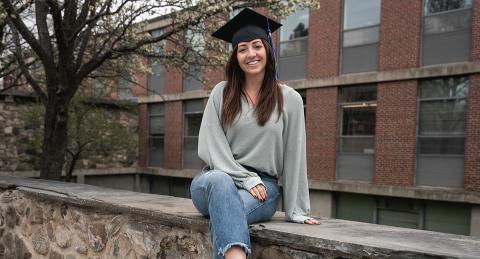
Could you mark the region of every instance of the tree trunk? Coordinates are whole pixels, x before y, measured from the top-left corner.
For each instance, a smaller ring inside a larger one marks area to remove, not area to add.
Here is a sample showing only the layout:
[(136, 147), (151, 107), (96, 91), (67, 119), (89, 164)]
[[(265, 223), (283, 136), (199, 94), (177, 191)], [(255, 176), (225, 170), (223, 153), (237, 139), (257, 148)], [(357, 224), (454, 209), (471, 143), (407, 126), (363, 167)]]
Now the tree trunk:
[(42, 155), (40, 178), (49, 179), (60, 179), (62, 176), (62, 171), (65, 160), (65, 154), (67, 143), (68, 102), (64, 96), (54, 94), (49, 96), (46, 105), (44, 128), (43, 150)]

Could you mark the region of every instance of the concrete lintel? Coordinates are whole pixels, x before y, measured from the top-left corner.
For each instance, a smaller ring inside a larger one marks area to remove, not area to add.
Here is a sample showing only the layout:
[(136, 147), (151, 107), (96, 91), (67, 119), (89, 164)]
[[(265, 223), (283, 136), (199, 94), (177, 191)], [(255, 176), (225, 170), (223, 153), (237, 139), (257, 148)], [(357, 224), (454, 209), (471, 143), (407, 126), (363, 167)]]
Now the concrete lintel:
[(172, 94), (158, 95), (144, 96), (138, 97), (138, 103), (153, 103), (162, 102), (177, 101), (186, 100), (197, 99), (206, 98), (209, 96), (210, 90), (209, 91), (201, 90), (192, 90), (194, 91), (189, 91), (182, 93)]
[(462, 189), (457, 189), (442, 187), (437, 187), (419, 186), (413, 187), (377, 185), (370, 183), (344, 181), (332, 182), (326, 182), (311, 180), (309, 182), (309, 188), (311, 189), (329, 191), (346, 192), (371, 195), (375, 195), (399, 197), (418, 199), (445, 201), (454, 202), (460, 202), (476, 204), (480, 204), (480, 193), (465, 191)]
[(163, 168), (149, 167), (145, 169), (142, 170), (144, 174), (161, 176), (172, 177), (182, 178), (186, 178), (193, 179), (196, 174), (199, 170), (191, 169), (169, 169)]
[[(283, 213), (278, 213), (273, 221), (252, 225), (250, 229), (253, 242), (268, 246), (280, 246), (304, 251), (315, 254), (323, 254), (340, 253), (354, 258), (477, 258), (480, 253), (480, 239), (465, 236), (363, 223), (332, 219), (323, 219), (321, 225), (313, 226), (285, 222)], [(97, 209), (114, 213), (120, 213), (154, 219), (166, 225), (208, 232), (208, 220), (200, 216), (189, 199), (119, 190), (81, 184), (4, 176), (0, 176), (0, 193), (6, 186), (10, 190), (15, 189), (31, 199), (38, 198), (53, 201), (57, 201), (80, 207)]]
[[(412, 68), (386, 71), (381, 71), (347, 74), (337, 76), (314, 79), (305, 79), (285, 81), (286, 84), (295, 89), (303, 89), (346, 85), (363, 84), (371, 84), (385, 82), (407, 80), (416, 80), (436, 77), (462, 75), (480, 73), (480, 63), (476, 62), (460, 62), (453, 63)], [(159, 95), (139, 97), (138, 102), (143, 103), (165, 102), (203, 98), (207, 98), (211, 90), (197, 90), (188, 92), (166, 95)]]

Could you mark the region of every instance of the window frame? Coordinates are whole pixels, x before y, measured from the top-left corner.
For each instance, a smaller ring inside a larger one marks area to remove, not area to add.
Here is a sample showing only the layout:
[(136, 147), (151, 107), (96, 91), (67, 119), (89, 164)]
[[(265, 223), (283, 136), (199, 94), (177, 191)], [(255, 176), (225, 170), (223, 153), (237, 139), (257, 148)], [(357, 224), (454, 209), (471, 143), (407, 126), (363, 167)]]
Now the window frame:
[[(183, 117), (182, 138), (182, 168), (187, 169), (191, 169), (187, 167), (186, 168), (185, 158), (186, 160), (185, 154), (186, 154), (185, 150), (186, 140), (189, 139), (197, 139), (197, 144), (198, 142), (199, 134), (198, 132), (197, 135), (187, 135), (187, 122), (188, 124), (187, 116), (192, 115), (200, 115), (201, 119), (203, 116), (204, 111), (203, 109), (195, 111), (186, 111), (187, 109), (186, 110), (187, 103), (192, 102), (197, 102), (202, 103), (202, 108), (204, 108), (205, 104), (204, 99), (193, 99), (191, 100), (187, 100), (183, 102)], [(197, 159), (201, 162), (201, 160), (197, 155)], [(198, 143), (197, 145), (198, 148)]]
[[(418, 109), (417, 110), (416, 135), (416, 157), (443, 157), (460, 158), (465, 157), (465, 153), (466, 141), (467, 133), (465, 128), (464, 133), (446, 133), (422, 135), (420, 133), (421, 104), (423, 102), (432, 102), (456, 100), (464, 100), (468, 102), (468, 95), (469, 79), (470, 78), (466, 77), (467, 87), (467, 94), (462, 97), (443, 97), (445, 98), (438, 97), (428, 98), (424, 98), (420, 97), (422, 84), (423, 81), (441, 79), (446, 80), (452, 77), (442, 77), (440, 78), (435, 78), (419, 81), (418, 85), (417, 104)], [(424, 154), (420, 153), (420, 148), (419, 139), (422, 138), (464, 138), (464, 154)], [(465, 114), (467, 113), (468, 107), (466, 103), (466, 109)], [(467, 114), (465, 117), (465, 123), (467, 123)], [(456, 77), (458, 76), (451, 76)]]
[[(339, 72), (341, 75), (346, 74), (362, 73), (365, 72), (378, 71), (379, 65), (379, 50), (380, 38), (381, 12), (382, 0), (380, 0), (379, 10), (378, 10), (380, 18), (378, 24), (373, 24), (362, 27), (357, 27), (353, 28), (345, 29), (345, 12), (346, 0), (342, 0), (341, 17), (340, 45), (339, 66)], [(345, 50), (350, 49), (361, 47), (366, 47), (369, 46), (376, 47), (376, 66), (374, 70), (369, 69), (365, 70), (366, 69), (360, 69), (357, 71), (344, 71), (344, 64), (343, 60), (345, 56)], [(377, 27), (378, 31), (378, 40), (375, 42), (366, 43), (355, 45), (350, 45), (344, 48), (344, 43), (345, 33), (352, 31), (357, 31), (361, 30), (375, 28), (373, 27)]]
[[(159, 103), (151, 103), (147, 109), (148, 111), (148, 129), (147, 127), (148, 133), (148, 153), (147, 166), (150, 167), (159, 167), (164, 166), (165, 160), (164, 162), (165, 157), (161, 158), (161, 165), (154, 165), (156, 166), (151, 165), (150, 150), (151, 144), (150, 144), (152, 139), (162, 139), (163, 145), (163, 154), (165, 151), (165, 105), (164, 101)], [(164, 134), (160, 136), (154, 135), (152, 135), (150, 130), (151, 120), (152, 117), (158, 118), (160, 117), (164, 119)], [(162, 112), (160, 113), (154, 113), (152, 114), (150, 110), (151, 105), (161, 105), (162, 107)]]

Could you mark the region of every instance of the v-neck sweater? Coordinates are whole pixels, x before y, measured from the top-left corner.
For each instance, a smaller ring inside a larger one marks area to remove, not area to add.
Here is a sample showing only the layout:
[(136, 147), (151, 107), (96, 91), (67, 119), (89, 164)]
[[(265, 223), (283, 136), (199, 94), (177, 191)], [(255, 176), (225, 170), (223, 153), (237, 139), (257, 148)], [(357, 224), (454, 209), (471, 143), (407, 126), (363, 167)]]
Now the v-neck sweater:
[(232, 124), (224, 129), (220, 124), (223, 102), (223, 91), (226, 85), (225, 80), (216, 85), (210, 94), (203, 116), (199, 132), (198, 155), (211, 169), (223, 171), (231, 176), (237, 186), (248, 191), (257, 185), (262, 183), (261, 179), (257, 174), (246, 169), (242, 165), (252, 167), (271, 176), (282, 179), (285, 215), (288, 221), (303, 223), (308, 217), (310, 209), (307, 174), (306, 155), (306, 138), (303, 102), (299, 93), (286, 85), (280, 85), (284, 99), (283, 110), (279, 119), (277, 109), (273, 111), (271, 117), (264, 126), (259, 126), (257, 122), (254, 107), (250, 107), (247, 100), (242, 97), (241, 104), (241, 111), (237, 116)]

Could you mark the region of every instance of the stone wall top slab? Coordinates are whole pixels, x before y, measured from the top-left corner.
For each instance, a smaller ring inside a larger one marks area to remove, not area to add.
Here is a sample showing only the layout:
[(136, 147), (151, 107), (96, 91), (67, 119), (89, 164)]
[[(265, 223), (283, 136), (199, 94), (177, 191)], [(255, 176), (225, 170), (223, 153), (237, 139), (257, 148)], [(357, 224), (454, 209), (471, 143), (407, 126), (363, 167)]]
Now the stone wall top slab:
[[(331, 219), (323, 219), (321, 225), (317, 226), (300, 225), (292, 223), (284, 222), (282, 213), (277, 213), (273, 221), (250, 226), (253, 243), (264, 245), (268, 244), (300, 250), (315, 254), (324, 254), (328, 251), (350, 255), (354, 258), (374, 258), (378, 257), (413, 258), (480, 258), (480, 239), (464, 236), (370, 224)], [(0, 189), (16, 189), (27, 195), (31, 195), (45, 199), (60, 201), (78, 206), (100, 209), (114, 213), (126, 213), (156, 219), (166, 225), (202, 231), (208, 231), (208, 220), (202, 217), (196, 210), (189, 199), (126, 191), (88, 185), (36, 179), (6, 176), (0, 176)]]

